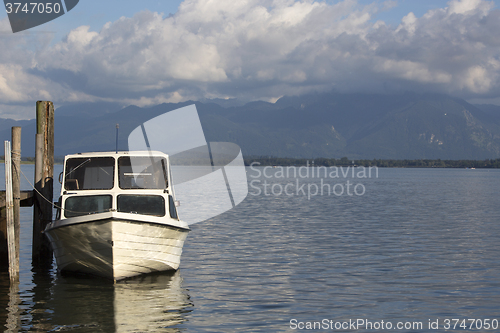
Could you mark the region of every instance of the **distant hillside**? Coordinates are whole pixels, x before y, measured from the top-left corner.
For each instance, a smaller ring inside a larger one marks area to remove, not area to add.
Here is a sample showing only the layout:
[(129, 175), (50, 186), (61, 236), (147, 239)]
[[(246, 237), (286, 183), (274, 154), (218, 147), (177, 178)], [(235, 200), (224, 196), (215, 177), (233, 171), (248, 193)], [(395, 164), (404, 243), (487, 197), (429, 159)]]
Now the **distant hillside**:
[[(196, 103), (207, 141), (229, 141), (240, 145), (244, 155), (307, 158), (317, 157), (338, 158), (346, 156), (352, 159), (484, 159), (500, 157), (500, 107), (491, 105), (471, 105), (463, 100), (442, 95), (422, 94), (379, 95), (330, 93), (281, 98), (276, 103), (254, 102), (240, 106), (235, 102), (227, 103), (223, 106), (215, 103)], [(120, 123), (119, 149), (127, 149), (127, 138), (129, 133), (140, 124), (158, 115), (194, 103), (186, 102), (175, 104), (163, 104), (147, 108), (132, 106), (121, 109), (117, 104), (81, 104), (76, 108), (62, 107), (56, 110), (56, 155), (87, 151), (115, 150), (115, 124)], [(23, 156), (32, 156), (34, 151), (34, 121), (23, 121)], [(16, 121), (1, 120), (0, 138), (6, 140), (10, 138), (10, 127), (15, 125)]]

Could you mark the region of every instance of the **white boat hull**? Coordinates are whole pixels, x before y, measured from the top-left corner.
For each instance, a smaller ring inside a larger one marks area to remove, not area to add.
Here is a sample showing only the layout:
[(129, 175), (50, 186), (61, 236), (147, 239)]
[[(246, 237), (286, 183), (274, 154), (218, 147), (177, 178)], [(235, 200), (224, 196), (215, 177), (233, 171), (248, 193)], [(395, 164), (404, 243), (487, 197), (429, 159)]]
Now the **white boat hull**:
[(101, 220), (63, 225), (45, 231), (51, 243), (59, 270), (63, 272), (68, 271), (95, 275), (117, 280), (153, 272), (178, 269), (183, 245), (189, 230), (164, 224), (152, 223), (116, 218), (110, 218)]

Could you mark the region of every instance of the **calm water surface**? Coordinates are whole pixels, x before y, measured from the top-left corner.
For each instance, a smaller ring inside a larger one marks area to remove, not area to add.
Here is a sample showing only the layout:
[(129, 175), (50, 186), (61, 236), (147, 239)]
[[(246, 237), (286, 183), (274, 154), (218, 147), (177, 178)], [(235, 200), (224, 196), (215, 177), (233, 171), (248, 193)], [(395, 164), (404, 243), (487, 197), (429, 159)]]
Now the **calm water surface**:
[[(430, 169), (378, 169), (378, 177), (362, 178), (347, 176), (319, 178), (277, 174), (278, 169), (248, 168), (249, 196), (235, 209), (193, 226), (185, 245), (179, 272), (140, 277), (112, 285), (99, 279), (59, 276), (55, 269), (44, 273), (31, 271), (31, 208), (22, 208), (21, 270), (19, 287), (9, 287), (7, 274), (0, 274), (0, 323), (4, 329), (20, 326), (19, 332), (258, 332), (299, 331), (298, 326), (327, 319), (330, 323), (341, 323), (363, 319), (375, 323), (422, 323), (422, 328), (394, 330), (404, 332), (441, 332), (446, 318), (500, 320), (500, 170)], [(381, 331), (360, 326), (356, 329), (316, 330), (370, 332)], [(23, 171), (31, 180), (34, 166), (22, 165)], [(429, 330), (428, 321), (439, 321), (439, 330)], [(23, 180), (22, 189), (29, 189), (29, 184)], [(4, 189), (2, 164), (0, 185)], [(349, 179), (351, 186), (348, 196), (346, 183)]]

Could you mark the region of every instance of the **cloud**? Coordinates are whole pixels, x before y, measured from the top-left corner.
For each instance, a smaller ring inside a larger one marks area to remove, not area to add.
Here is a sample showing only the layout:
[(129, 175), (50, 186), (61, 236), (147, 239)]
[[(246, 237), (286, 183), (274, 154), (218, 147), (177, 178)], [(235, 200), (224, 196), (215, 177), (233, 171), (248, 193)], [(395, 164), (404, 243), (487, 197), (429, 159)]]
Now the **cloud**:
[(468, 14), (466, 13), (481, 11), (485, 15), (493, 7), (493, 3), (491, 2), (488, 3), (481, 0), (452, 0), (449, 2), (448, 15), (457, 14)]
[[(392, 1), (361, 6), (356, 0), (346, 0), (333, 4), (313, 1), (271, 0), (186, 0), (181, 4), (177, 13), (168, 17), (146, 11), (108, 23), (98, 32), (82, 26), (70, 31), (64, 40), (52, 45), (43, 37), (26, 36), (18, 39), (0, 37), (0, 45), (4, 51), (0, 56), (0, 97), (4, 103), (16, 103), (28, 99), (52, 98), (56, 102), (106, 100), (141, 105), (172, 101), (176, 102), (190, 99), (235, 97), (246, 100), (275, 100), (278, 96), (330, 90), (353, 92), (363, 91), (378, 92), (416, 90), (448, 93), (467, 98), (499, 98), (500, 44), (500, 12), (494, 8), (493, 2), (482, 0), (451, 0), (445, 8), (432, 9), (420, 18), (409, 12), (396, 28), (376, 19), (377, 13), (396, 4)], [(36, 49), (28, 47), (27, 38), (38, 38)], [(2, 19), (0, 29), (6, 23)]]

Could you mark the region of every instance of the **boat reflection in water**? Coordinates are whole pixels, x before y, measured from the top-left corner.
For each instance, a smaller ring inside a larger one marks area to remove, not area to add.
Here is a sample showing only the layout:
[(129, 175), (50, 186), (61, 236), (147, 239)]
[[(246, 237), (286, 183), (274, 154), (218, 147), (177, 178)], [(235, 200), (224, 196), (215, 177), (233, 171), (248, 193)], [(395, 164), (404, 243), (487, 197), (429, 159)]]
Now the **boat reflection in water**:
[(34, 276), (35, 287), (31, 291), (31, 297), (23, 297), (21, 307), (25, 309), (21, 315), (21, 327), (30, 331), (36, 331), (107, 332), (176, 332), (180, 331), (176, 326), (185, 321), (185, 317), (191, 310), (192, 304), (186, 290), (182, 286), (182, 280), (180, 271), (169, 271), (135, 277), (114, 284), (102, 279), (91, 279), (87, 277), (58, 275), (55, 279), (49, 282), (48, 278), (40, 279)]
[(184, 315), (189, 312), (192, 305), (186, 290), (182, 288), (180, 271), (169, 275), (164, 274), (149, 275), (127, 280), (114, 285), (114, 307), (116, 332), (128, 332), (133, 331), (138, 332), (155, 331), (180, 324), (185, 320)]

